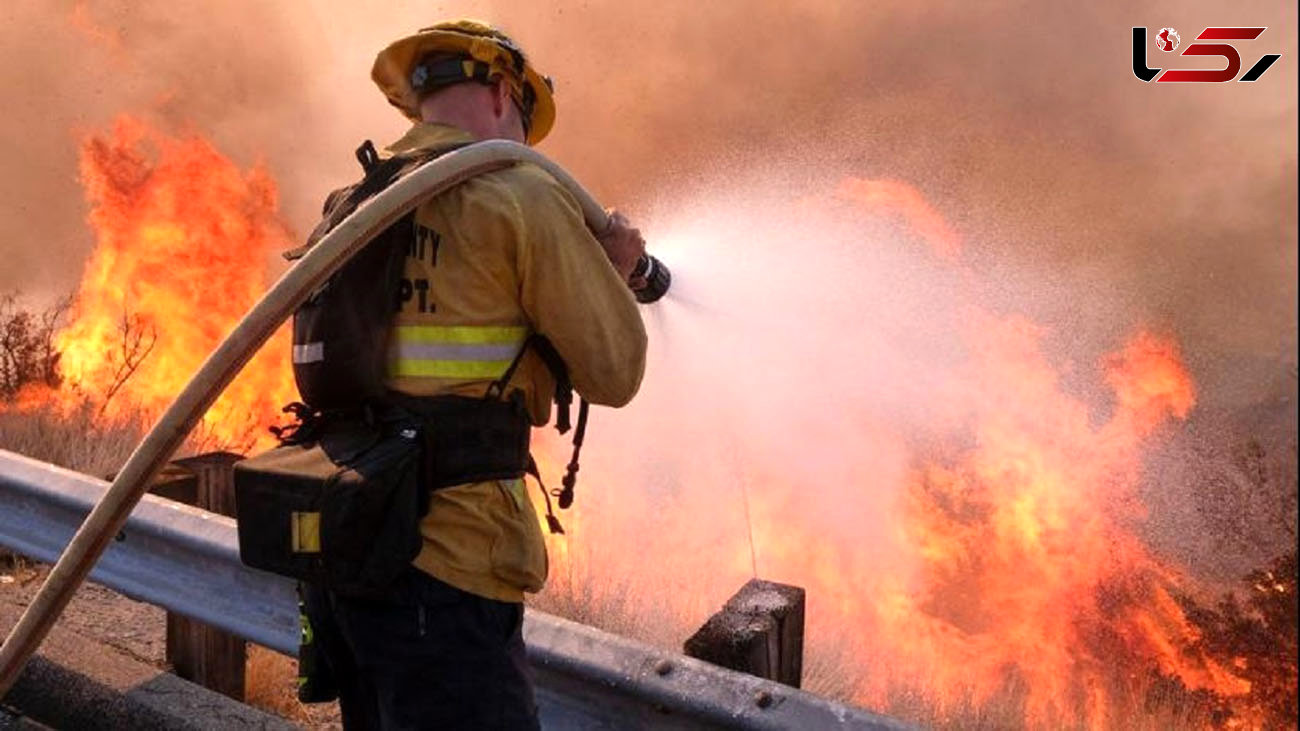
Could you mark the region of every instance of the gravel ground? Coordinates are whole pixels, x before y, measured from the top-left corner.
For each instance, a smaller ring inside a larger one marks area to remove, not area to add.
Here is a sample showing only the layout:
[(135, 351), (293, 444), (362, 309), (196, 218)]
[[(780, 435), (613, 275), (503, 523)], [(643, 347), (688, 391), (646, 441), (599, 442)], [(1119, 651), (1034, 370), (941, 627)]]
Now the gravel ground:
[[(150, 604), (136, 602), (99, 585), (88, 583), (80, 588), (60, 620), (60, 625), (80, 634), (93, 637), (143, 662), (160, 668), (165, 667), (165, 611)], [(0, 601), (25, 607), (38, 590), (49, 569), (44, 565), (31, 565), (19, 560), (16, 565), (0, 563)]]
[[(61, 627), (98, 640), (144, 663), (169, 670), (166, 660), (166, 611), (153, 605), (132, 600), (100, 585), (87, 583), (80, 588), (59, 621)], [(269, 702), (256, 704), (264, 709), (287, 718), (307, 729), (342, 729), (336, 704), (304, 706), (296, 702), (294, 678), (296, 667), (293, 662), (275, 653), (249, 648), (253, 662), (266, 664), (259, 677), (273, 677), (267, 681), (276, 687), (256, 691), (257, 695), (269, 698)], [(35, 595), (48, 572), (49, 567), (13, 557), (0, 549), (0, 602), (20, 607), (26, 606)], [(0, 712), (0, 730), (41, 728), (32, 726), (29, 720), (18, 721), (11, 712)], [(258, 671), (250, 667), (250, 675)]]

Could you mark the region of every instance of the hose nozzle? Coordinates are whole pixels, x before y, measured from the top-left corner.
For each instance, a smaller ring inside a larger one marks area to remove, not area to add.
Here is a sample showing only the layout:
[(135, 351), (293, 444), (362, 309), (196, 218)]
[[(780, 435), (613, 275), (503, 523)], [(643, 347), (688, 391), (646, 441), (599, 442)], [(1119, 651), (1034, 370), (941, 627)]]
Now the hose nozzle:
[(668, 268), (659, 260), (648, 254), (644, 254), (637, 262), (632, 272), (632, 279), (643, 279), (645, 284), (632, 290), (637, 301), (642, 304), (654, 303), (665, 295), (671, 284), (671, 274)]

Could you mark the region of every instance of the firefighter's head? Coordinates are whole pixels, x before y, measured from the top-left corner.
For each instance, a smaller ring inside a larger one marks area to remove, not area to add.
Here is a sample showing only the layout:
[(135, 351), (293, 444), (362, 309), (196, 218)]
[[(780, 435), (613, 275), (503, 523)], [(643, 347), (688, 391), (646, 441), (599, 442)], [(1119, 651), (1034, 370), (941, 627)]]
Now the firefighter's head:
[(371, 76), (389, 101), (412, 121), (441, 121), (454, 123), (481, 138), (500, 137), (536, 144), (551, 130), (555, 114), (551, 80), (538, 74), (516, 44), (507, 35), (479, 21), (462, 20), (440, 23), (391, 44), (377, 55)]

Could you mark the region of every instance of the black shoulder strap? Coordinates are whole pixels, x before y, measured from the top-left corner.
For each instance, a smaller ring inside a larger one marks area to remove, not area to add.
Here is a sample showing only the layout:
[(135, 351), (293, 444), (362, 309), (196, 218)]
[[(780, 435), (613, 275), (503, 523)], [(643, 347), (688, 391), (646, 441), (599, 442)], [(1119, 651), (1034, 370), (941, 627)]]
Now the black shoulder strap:
[(567, 433), (571, 427), (570, 416), (570, 409), (572, 402), (572, 384), (568, 376), (567, 367), (559, 353), (545, 336), (533, 332), (525, 341), (522, 347), (501, 377), (489, 385), (485, 398), (496, 400), (504, 397), (507, 387), (523, 358), (530, 350), (537, 353), (546, 365), (556, 382), (554, 398), (557, 405), (557, 414), (556, 429), (561, 434)]
[(322, 219), (309, 236), (305, 244), (283, 253), (286, 259), (292, 261), (302, 257), (321, 239), (366, 201), (425, 163), (469, 144), (464, 142), (407, 153), (397, 154), (385, 159), (380, 158), (372, 141), (366, 140), (356, 151), (356, 156), (364, 171), (364, 177), (357, 183), (334, 191), (327, 196)]

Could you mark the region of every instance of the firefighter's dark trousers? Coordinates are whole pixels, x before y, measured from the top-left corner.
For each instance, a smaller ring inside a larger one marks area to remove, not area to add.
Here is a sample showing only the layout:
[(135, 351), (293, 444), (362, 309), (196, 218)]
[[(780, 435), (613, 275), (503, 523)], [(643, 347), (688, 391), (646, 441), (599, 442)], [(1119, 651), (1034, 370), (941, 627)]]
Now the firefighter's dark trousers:
[(345, 731), (439, 729), (539, 729), (533, 690), (521, 637), (523, 605), (490, 600), (464, 592), (411, 567), (382, 600), (349, 598), (310, 586), (304, 587), (304, 602), (318, 648), (338, 688)]

